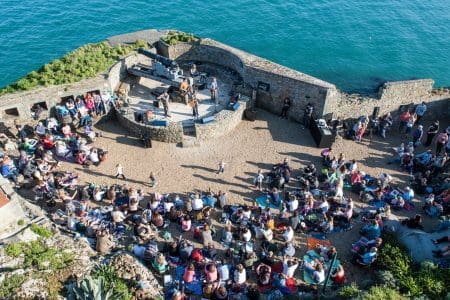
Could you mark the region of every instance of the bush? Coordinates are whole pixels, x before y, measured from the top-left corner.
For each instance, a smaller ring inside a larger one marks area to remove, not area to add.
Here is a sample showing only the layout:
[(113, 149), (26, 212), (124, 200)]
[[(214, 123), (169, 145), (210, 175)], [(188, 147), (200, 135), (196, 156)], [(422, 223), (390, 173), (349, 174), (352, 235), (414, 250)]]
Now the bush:
[(358, 287), (355, 282), (353, 282), (349, 285), (344, 286), (339, 290), (338, 295), (341, 297), (346, 299), (350, 299), (354, 298), (358, 296), (360, 292)]
[(147, 42), (139, 40), (134, 43), (127, 45), (118, 45), (113, 48), (106, 42), (85, 45), (67, 54), (60, 59), (56, 59), (49, 63), (42, 66), (39, 70), (31, 72), (24, 77), (12, 84), (0, 89), (0, 96), (9, 93), (29, 90), (38, 86), (44, 86), (65, 84), (77, 82), (89, 78), (93, 77), (100, 73), (105, 71), (109, 68), (121, 57), (141, 47), (147, 48)]
[(112, 289), (114, 295), (116, 299), (125, 300), (130, 300), (132, 297), (129, 287), (127, 283), (124, 279), (118, 277), (115, 268), (109, 265), (101, 265), (93, 272), (92, 277), (93, 279), (103, 278), (105, 282), (105, 286), (107, 290)]
[(28, 278), (26, 277), (27, 276), (14, 274), (15, 275), (6, 275), (4, 279), (0, 284), (0, 298), (3, 299), (9, 299), (21, 286), (25, 281)]
[(432, 262), (424, 262), (419, 266), (414, 265), (404, 246), (399, 243), (392, 235), (387, 234), (384, 237), (385, 244), (380, 251), (378, 259), (378, 266), (382, 268), (380, 281), (387, 288), (395, 289), (398, 285), (400, 291), (411, 297), (417, 297), (425, 295), (431, 298), (443, 298), (446, 294), (446, 289), (450, 284), (450, 270), (440, 268)]
[(403, 296), (396, 290), (389, 288), (385, 286), (372, 286), (369, 291), (365, 292), (361, 297), (361, 299), (368, 300), (396, 300), (407, 299), (407, 298)]
[(19, 226), (23, 226), (25, 223), (25, 221), (23, 219), (19, 219), (17, 223)]
[(43, 227), (36, 224), (32, 224), (30, 228), (31, 231), (40, 236), (46, 238), (52, 237), (54, 235), (52, 231), (48, 229)]
[(198, 41), (199, 39), (192, 34), (183, 32), (175, 31), (169, 31), (167, 35), (161, 38), (162, 41), (167, 44), (171, 45), (175, 45), (179, 42), (184, 42), (188, 43)]
[(19, 257), (23, 252), (23, 247), (22, 243), (10, 243), (12, 244), (8, 244), (5, 248), (5, 251), (8, 256), (15, 257)]
[(58, 249), (49, 247), (45, 245), (42, 241), (38, 240), (39, 241), (33, 241), (28, 244), (24, 250), (25, 254), (24, 267), (34, 267), (40, 270), (51, 270), (62, 269), (66, 267), (69, 263), (73, 261), (73, 255)]

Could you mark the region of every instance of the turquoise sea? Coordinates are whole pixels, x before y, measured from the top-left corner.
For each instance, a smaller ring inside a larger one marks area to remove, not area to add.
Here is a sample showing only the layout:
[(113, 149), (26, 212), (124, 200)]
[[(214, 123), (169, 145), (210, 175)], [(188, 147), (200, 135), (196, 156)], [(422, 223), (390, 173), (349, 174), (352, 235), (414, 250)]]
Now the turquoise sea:
[(172, 28), (194, 33), (200, 36), (210, 37), (223, 42), (336, 84), (340, 88), (347, 91), (369, 91), (375, 89), (382, 81), (418, 78), (434, 78), (437, 86), (450, 86), (450, 0), (442, 0), (253, 0), (206, 1), (202, 0), (170, 0), (164, 1), (126, 0), (0, 0), (0, 86), (7, 85), (34, 69), (86, 43), (100, 41), (113, 35), (149, 28), (167, 29)]

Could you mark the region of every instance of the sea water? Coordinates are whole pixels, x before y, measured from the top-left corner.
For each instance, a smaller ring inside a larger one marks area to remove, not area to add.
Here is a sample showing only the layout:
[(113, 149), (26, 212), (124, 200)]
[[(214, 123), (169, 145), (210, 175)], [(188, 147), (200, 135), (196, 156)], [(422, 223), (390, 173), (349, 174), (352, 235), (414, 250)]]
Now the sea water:
[(330, 82), (347, 91), (370, 91), (376, 89), (382, 81), (421, 78), (433, 78), (438, 86), (450, 86), (450, 0), (444, 0), (233, 0), (217, 1), (195, 0), (53, 0), (0, 0), (0, 86), (7, 85), (44, 64), (86, 43), (97, 42), (113, 35), (150, 28), (165, 29), (177, 29), (212, 38)]

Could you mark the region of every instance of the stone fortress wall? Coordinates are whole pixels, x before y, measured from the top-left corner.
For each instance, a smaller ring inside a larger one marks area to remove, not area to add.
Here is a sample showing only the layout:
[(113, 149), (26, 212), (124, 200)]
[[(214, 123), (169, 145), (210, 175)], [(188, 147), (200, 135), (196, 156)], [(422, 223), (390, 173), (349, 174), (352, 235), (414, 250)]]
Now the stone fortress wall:
[[(313, 77), (277, 64), (235, 48), (231, 47), (210, 39), (203, 39), (193, 44), (179, 43), (171, 47), (158, 41), (167, 31), (145, 30), (113, 37), (106, 40), (112, 44), (131, 42), (139, 38), (157, 46), (158, 53), (181, 62), (196, 61), (211, 65), (219, 65), (233, 70), (241, 77), (247, 91), (255, 89), (257, 97), (256, 105), (276, 114), (280, 113), (282, 102), (285, 97), (291, 97), (292, 106), (289, 112), (291, 119), (300, 121), (303, 115), (303, 109), (308, 102), (314, 103), (318, 117), (334, 115), (332, 117), (350, 118), (362, 115), (371, 115), (374, 107), (380, 107), (380, 114), (398, 111), (399, 106), (417, 104), (424, 101), (430, 104), (430, 111), (450, 117), (450, 89), (433, 89), (433, 80), (429, 79), (389, 82), (384, 83), (380, 88), (377, 95), (370, 97), (340, 92), (334, 85)], [(64, 96), (84, 94), (88, 91), (106, 89), (115, 90), (128, 74), (125, 69), (144, 58), (137, 54), (132, 54), (119, 61), (105, 74), (98, 75), (97, 77), (72, 84), (39, 88), (31, 91), (4, 95), (0, 97), (0, 122), (10, 123), (15, 119), (28, 119), (32, 116), (30, 110), (34, 104), (44, 102), (48, 109), (52, 107)], [(233, 125), (238, 117), (230, 116), (231, 111), (216, 116), (216, 122), (196, 126), (199, 138), (216, 137), (219, 132), (225, 133), (230, 131), (231, 125), (227, 126), (227, 120)], [(181, 125), (171, 125), (166, 128), (172, 131), (164, 135), (161, 127), (147, 129), (157, 138), (164, 141), (180, 142)], [(242, 103), (241, 108), (236, 113), (241, 119), (243, 110), (248, 104)], [(137, 135), (136, 128), (127, 125)], [(119, 122), (126, 124), (131, 124), (119, 118)], [(215, 128), (217, 133), (212, 133), (211, 128)]]

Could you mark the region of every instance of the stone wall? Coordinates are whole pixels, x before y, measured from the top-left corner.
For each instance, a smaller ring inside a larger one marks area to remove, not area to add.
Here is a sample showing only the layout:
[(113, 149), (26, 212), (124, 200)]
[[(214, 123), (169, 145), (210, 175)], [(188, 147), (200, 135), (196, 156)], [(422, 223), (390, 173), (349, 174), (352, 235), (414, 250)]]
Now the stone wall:
[[(76, 83), (56, 86), (52, 86), (39, 88), (28, 91), (4, 95), (0, 97), (0, 120), (6, 123), (12, 123), (14, 119), (20, 119), (27, 120), (31, 118), (31, 107), (35, 104), (44, 102), (48, 109), (50, 109), (55, 105), (60, 102), (61, 98), (70, 95), (80, 95), (93, 90), (101, 90), (108, 86), (108, 83), (105, 79), (105, 75), (101, 74), (94, 78), (84, 80)], [(7, 113), (9, 109), (17, 110), (17, 115)]]
[[(268, 97), (259, 97), (257, 104), (267, 110), (277, 114), (280, 113), (282, 102), (285, 97), (290, 97), (292, 102), (292, 107), (289, 113), (291, 118), (299, 121), (302, 116), (302, 111), (308, 102), (312, 102), (316, 106), (316, 111), (319, 115), (323, 114), (328, 100), (337, 101), (338, 93), (335, 86), (331, 84), (264, 59), (240, 50), (220, 43), (210, 39), (202, 39), (201, 41), (188, 46), (184, 43), (180, 43), (173, 46), (169, 46), (169, 50), (163, 50), (160, 54), (166, 55), (181, 62), (186, 61), (196, 61), (204, 63), (220, 65), (231, 69), (238, 73), (245, 83), (257, 88), (260, 82), (267, 84), (269, 85)], [(158, 46), (158, 50), (162, 48)]]
[(363, 115), (372, 115), (374, 108), (379, 106), (381, 115), (391, 112), (396, 116), (401, 105), (408, 105), (411, 109), (416, 105), (422, 102), (426, 102), (428, 106), (427, 116), (430, 118), (441, 118), (446, 116), (450, 117), (450, 92), (447, 90), (433, 90), (432, 87), (434, 82), (430, 79), (424, 79), (420, 80), (415, 80), (392, 82), (387, 82), (380, 87), (378, 94), (372, 97), (363, 96), (355, 94), (347, 94), (343, 93), (334, 101), (326, 101), (325, 113), (333, 113), (333, 117), (354, 118)]
[(108, 72), (108, 83), (111, 90), (114, 91), (118, 89), (120, 82), (125, 80), (128, 75), (127, 69), (133, 65), (139, 62), (146, 64), (150, 64), (151, 62), (149, 58), (143, 55), (137, 53), (133, 53), (122, 59), (112, 66)]
[(223, 110), (217, 113), (213, 122), (205, 124), (195, 124), (197, 140), (202, 141), (208, 140), (220, 137), (227, 134), (235, 129), (241, 121), (243, 116), (244, 111), (247, 107), (251, 106), (251, 100), (244, 101), (239, 101), (240, 107), (235, 111), (227, 110)]
[(181, 123), (169, 122), (168, 127), (160, 126), (153, 126), (140, 123), (134, 121), (134, 116), (130, 108), (129, 113), (124, 114), (116, 110), (115, 115), (120, 125), (127, 129), (130, 133), (132, 135), (139, 138), (141, 134), (148, 134), (151, 136), (152, 140), (171, 143), (178, 143), (182, 142), (183, 136), (183, 131)]

